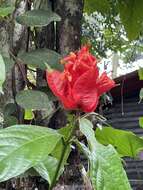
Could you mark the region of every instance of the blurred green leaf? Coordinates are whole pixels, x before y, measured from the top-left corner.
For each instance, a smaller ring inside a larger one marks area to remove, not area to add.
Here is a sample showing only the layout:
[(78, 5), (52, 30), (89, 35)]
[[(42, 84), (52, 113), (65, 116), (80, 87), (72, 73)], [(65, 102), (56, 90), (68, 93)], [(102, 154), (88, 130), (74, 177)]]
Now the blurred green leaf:
[(143, 80), (143, 68), (141, 68), (138, 70), (139, 80)]
[(0, 17), (5, 17), (12, 13), (14, 11), (15, 7), (13, 6), (9, 6), (5, 7), (0, 7)]
[(14, 65), (15, 63), (12, 58), (8, 58), (10, 57), (3, 56), (3, 61), (4, 59), (5, 65), (6, 73), (9, 73)]
[(0, 53), (0, 93), (3, 93), (3, 88), (2, 90), (3, 87), (2, 86), (6, 78), (6, 74), (5, 65), (2, 55)]
[(142, 12), (143, 8), (143, 1), (137, 0), (118, 0), (120, 16), (123, 24), (125, 28), (127, 35), (130, 40), (133, 40), (139, 37), (140, 33), (143, 29), (143, 16)]
[(7, 127), (18, 124), (18, 119), (14, 116), (6, 116), (8, 117), (4, 117), (4, 123), (5, 127)]
[(143, 97), (143, 88), (141, 88), (139, 96), (140, 98), (140, 103), (142, 101)]
[(117, 189), (118, 186), (118, 190), (131, 190), (131, 188), (121, 162), (119, 155), (113, 147), (112, 145), (105, 146), (97, 142), (93, 129), (92, 123), (89, 120), (85, 119), (81, 119), (80, 122), (80, 129), (82, 133), (86, 136), (88, 142), (89, 150), (88, 150), (84, 148), (84, 151), (86, 151), (88, 156), (89, 162), (89, 175), (92, 182), (93, 188), (97, 190), (108, 190)]
[(103, 127), (101, 131), (98, 127), (95, 132), (96, 138), (101, 144), (108, 145), (110, 144), (114, 146), (119, 154), (122, 156), (136, 157), (139, 151), (139, 149), (143, 148), (143, 139), (134, 134), (134, 133), (122, 130), (111, 128), (113, 127)]
[(139, 120), (139, 124), (142, 129), (143, 127), (143, 117), (140, 117)]
[(54, 130), (48, 128), (36, 126), (28, 125), (14, 125), (16, 126), (9, 127), (5, 129), (1, 129), (0, 132), (0, 164), (0, 181), (4, 181), (16, 176), (17, 176), (23, 173), (30, 168), (38, 164), (49, 156), (49, 155), (53, 150), (61, 138), (61, 135), (59, 134)]
[(24, 119), (27, 120), (32, 120), (34, 118), (34, 114), (30, 108), (30, 110), (26, 109), (24, 115)]
[(37, 9), (39, 10), (34, 10), (28, 11), (21, 15), (16, 18), (17, 22), (23, 25), (30, 26), (40, 27), (45, 26), (49, 24), (53, 21), (59, 21), (61, 20), (60, 16), (53, 12), (49, 9), (50, 10), (45, 10)]
[(27, 110), (33, 109), (34, 110), (48, 110), (49, 114), (54, 111), (53, 110), (52, 102), (50, 101), (49, 100), (48, 96), (44, 93), (40, 91), (34, 90), (24, 90), (17, 93), (16, 98), (16, 102), (23, 108)]
[(22, 53), (19, 57), (22, 61), (23, 64), (26, 64), (34, 67), (39, 68), (43, 70), (46, 70), (47, 69), (46, 64), (48, 64), (51, 68), (59, 70), (62, 70), (63, 66), (60, 64), (59, 63), (59, 62), (61, 58), (60, 54), (59, 54), (54, 51), (47, 49), (38, 49), (27, 53)]
[(91, 13), (96, 11), (100, 12), (104, 14), (104, 13), (108, 13), (110, 10), (110, 5), (108, 0), (85, 0), (84, 5), (84, 11), (88, 13)]
[(16, 104), (12, 103), (9, 103), (5, 105), (3, 112), (5, 117), (7, 117), (14, 113), (14, 111), (15, 113), (17, 109)]

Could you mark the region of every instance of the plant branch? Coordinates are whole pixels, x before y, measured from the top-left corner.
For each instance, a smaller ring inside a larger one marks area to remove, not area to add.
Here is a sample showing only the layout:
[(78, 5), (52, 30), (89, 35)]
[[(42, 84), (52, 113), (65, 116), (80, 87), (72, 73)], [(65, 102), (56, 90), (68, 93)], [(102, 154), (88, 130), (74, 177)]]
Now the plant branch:
[(70, 131), (67, 139), (65, 143), (64, 141), (65, 146), (63, 146), (63, 147), (60, 159), (56, 170), (55, 175), (51, 184), (49, 188), (49, 190), (53, 190), (51, 189), (55, 186), (57, 178), (58, 178), (59, 172), (61, 168), (62, 164), (64, 160), (65, 155), (69, 145), (71, 144), (71, 139), (73, 138), (77, 125), (76, 126), (77, 120), (76, 118), (75, 120), (71, 126), (72, 126), (71, 130)]
[(25, 64), (23, 62), (12, 53), (12, 51), (9, 51), (9, 53), (13, 59), (16, 63), (19, 68), (20, 71), (22, 75), (24, 81), (28, 88), (32, 87), (32, 89), (36, 89), (36, 86), (28, 80), (28, 79), (25, 72), (23, 70), (21, 66), (21, 64)]

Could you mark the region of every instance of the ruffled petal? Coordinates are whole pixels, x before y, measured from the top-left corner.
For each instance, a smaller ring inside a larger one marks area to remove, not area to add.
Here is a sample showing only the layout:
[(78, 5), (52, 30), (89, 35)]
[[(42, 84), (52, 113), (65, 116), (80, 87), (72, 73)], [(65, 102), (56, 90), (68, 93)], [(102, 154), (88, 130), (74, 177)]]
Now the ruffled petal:
[(71, 52), (71, 53), (62, 59), (61, 62), (62, 64), (73, 63), (76, 61), (77, 55), (75, 53)]
[(78, 79), (75, 83), (72, 91), (74, 99), (80, 109), (81, 109), (85, 112), (91, 112), (95, 110), (98, 104), (99, 96), (98, 97), (98, 92), (97, 88), (96, 81), (98, 77), (98, 68), (94, 68), (89, 70), (80, 77)]
[(84, 64), (89, 67), (95, 66), (97, 63), (97, 61), (95, 57), (91, 54), (89, 50), (91, 48), (88, 46), (84, 46), (81, 48), (82, 49), (78, 51), (77, 56), (78, 61), (82, 64)]
[(76, 109), (77, 107), (77, 106), (73, 99), (71, 88), (69, 81), (62, 75), (64, 74), (58, 71), (54, 71), (50, 73), (47, 72), (46, 75), (47, 81), (50, 89), (51, 89), (55, 96), (57, 96), (63, 104), (66, 109)]
[(105, 72), (103, 73), (102, 74), (98, 79), (97, 82), (98, 90), (98, 94), (101, 95), (106, 92), (110, 90), (114, 87), (115, 87), (115, 82), (107, 76), (107, 75)]

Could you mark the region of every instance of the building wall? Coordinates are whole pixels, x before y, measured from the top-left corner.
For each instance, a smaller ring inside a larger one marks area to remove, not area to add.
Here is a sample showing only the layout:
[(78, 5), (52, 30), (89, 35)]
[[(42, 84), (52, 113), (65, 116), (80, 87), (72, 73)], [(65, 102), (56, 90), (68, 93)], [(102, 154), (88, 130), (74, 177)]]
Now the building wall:
[[(139, 127), (139, 117), (143, 116), (143, 103), (138, 104), (139, 99), (137, 98), (139, 97), (130, 97), (123, 101), (123, 103), (122, 105), (120, 101), (118, 102), (113, 103), (113, 105), (109, 110), (105, 110), (104, 112), (104, 116), (108, 119), (108, 123), (112, 125), (112, 127), (117, 128), (115, 129), (120, 129), (124, 130), (131, 131), (140, 136), (143, 136), (143, 129)], [(143, 190), (143, 161), (136, 159), (136, 160), (128, 158), (125, 158), (125, 168), (129, 179), (132, 186), (133, 190)]]

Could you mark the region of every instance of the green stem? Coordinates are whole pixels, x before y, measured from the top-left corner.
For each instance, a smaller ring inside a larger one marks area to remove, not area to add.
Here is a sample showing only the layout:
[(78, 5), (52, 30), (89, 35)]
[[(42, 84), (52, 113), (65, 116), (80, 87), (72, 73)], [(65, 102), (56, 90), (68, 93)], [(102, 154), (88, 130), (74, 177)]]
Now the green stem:
[(74, 134), (76, 128), (76, 124), (73, 124), (71, 130), (70, 130), (68, 138), (66, 142), (65, 141), (65, 146), (63, 146), (63, 147), (60, 159), (56, 170), (55, 175), (51, 184), (49, 188), (49, 190), (53, 190), (51, 189), (55, 186), (57, 178), (58, 178), (59, 172), (61, 168), (62, 164), (64, 160), (65, 155), (69, 145), (70, 145), (71, 142), (70, 142)]

